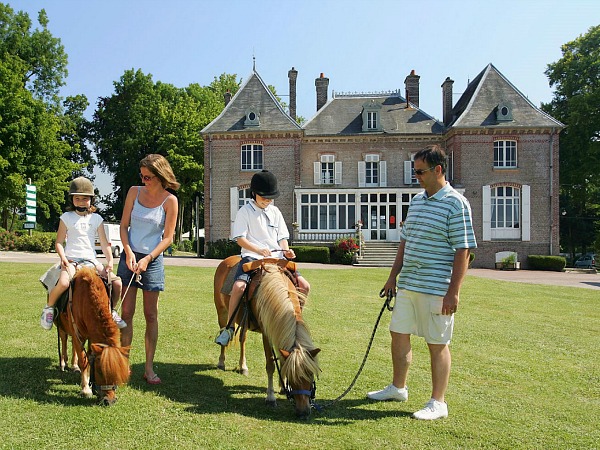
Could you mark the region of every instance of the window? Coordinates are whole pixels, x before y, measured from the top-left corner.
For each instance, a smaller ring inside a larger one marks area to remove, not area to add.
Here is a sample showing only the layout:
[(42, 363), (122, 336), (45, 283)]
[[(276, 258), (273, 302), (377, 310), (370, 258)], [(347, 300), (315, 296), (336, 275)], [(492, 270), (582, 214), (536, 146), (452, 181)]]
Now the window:
[(342, 178), (342, 163), (338, 161), (335, 161), (335, 155), (321, 155), (320, 162), (314, 162), (314, 185), (341, 184)]
[(517, 168), (517, 142), (511, 140), (494, 141), (494, 168)]
[(356, 222), (356, 194), (335, 193), (329, 194), (323, 193), (315, 194), (302, 194), (300, 197), (300, 225), (303, 230), (353, 230)]
[(377, 129), (377, 112), (373, 111), (369, 111), (368, 113), (367, 111), (367, 129), (372, 130)]
[(230, 187), (230, 220), (232, 224), (235, 220), (238, 210), (251, 200), (251, 190), (247, 185), (240, 188), (241, 187), (236, 186)]
[(491, 225), (492, 229), (512, 229), (519, 228), (520, 216), (520, 189), (508, 186), (502, 186), (491, 189)]
[(376, 102), (374, 98), (362, 105), (363, 109), (361, 114), (362, 118), (362, 131), (367, 132), (382, 131), (381, 116), (380, 112), (382, 108), (381, 104)]
[(251, 192), (250, 188), (245, 188), (247, 189), (242, 189), (238, 190), (238, 199), (237, 208), (238, 210), (251, 200)]
[(376, 154), (366, 154), (364, 161), (358, 161), (358, 169), (359, 187), (386, 187), (387, 185), (386, 161), (380, 161), (380, 156)]
[(483, 209), (482, 213), (483, 231), (483, 240), (512, 240), (519, 239), (523, 241), (530, 241), (530, 186), (526, 185), (518, 186), (505, 184), (507, 185), (483, 186)]
[(244, 171), (260, 170), (263, 169), (263, 144), (245, 144), (241, 146), (241, 170)]

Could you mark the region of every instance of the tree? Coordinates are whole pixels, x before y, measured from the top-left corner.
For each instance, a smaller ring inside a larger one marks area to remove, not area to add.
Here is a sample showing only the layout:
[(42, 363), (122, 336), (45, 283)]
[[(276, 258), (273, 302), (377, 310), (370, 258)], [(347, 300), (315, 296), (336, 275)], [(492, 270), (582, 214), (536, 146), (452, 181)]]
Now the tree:
[(148, 153), (159, 153), (168, 159), (181, 186), (177, 194), (180, 207), (176, 238), (178, 242), (182, 232), (190, 228), (192, 221), (193, 200), (203, 192), (203, 159), (204, 145), (200, 134), (201, 130), (223, 110), (223, 95), (228, 90), (235, 92), (239, 87), (234, 76), (223, 74), (207, 87), (193, 84), (184, 89), (160, 82), (154, 83), (151, 75), (145, 75), (139, 70), (128, 70), (115, 85), (115, 93), (109, 97), (102, 98), (94, 115), (92, 133), (99, 163), (104, 170), (113, 174), (114, 194), (104, 200), (109, 206), (109, 212), (116, 218), (120, 217), (126, 194), (130, 187), (139, 183), (137, 163)]
[(60, 138), (62, 129), (60, 109), (56, 94), (64, 75), (61, 64), (67, 60), (60, 42), (53, 38), (46, 29), (47, 21), (44, 11), (40, 12), (40, 23), (44, 29), (30, 32), (31, 23), (27, 14), (21, 13), (15, 14), (10, 7), (0, 3), (0, 225), (11, 230), (14, 225), (17, 213), (25, 207), (25, 185), (30, 181), (37, 186), (38, 222), (49, 218), (52, 211), (59, 211), (64, 201), (64, 195), (68, 185), (67, 180), (79, 165), (71, 161), (73, 149), (68, 142)]
[(44, 8), (39, 12), (38, 19), (41, 29), (30, 30), (32, 24), (28, 14), (21, 11), (16, 13), (7, 5), (0, 3), (0, 54), (4, 58), (11, 56), (16, 57), (24, 63), (24, 70), (21, 74), (21, 81), (24, 87), (31, 91), (35, 97), (49, 102), (57, 104), (59, 99), (58, 92), (67, 75), (67, 55), (59, 38), (53, 37), (47, 27), (49, 22)]
[(548, 66), (545, 72), (549, 79), (550, 86), (555, 88), (552, 101), (548, 104), (543, 104), (542, 109), (567, 125), (560, 136), (560, 186), (562, 215), (561, 220), (561, 242), (573, 255), (578, 248), (583, 252), (589, 251), (600, 232), (600, 30), (600, 26), (590, 27), (587, 33), (562, 46), (562, 58)]

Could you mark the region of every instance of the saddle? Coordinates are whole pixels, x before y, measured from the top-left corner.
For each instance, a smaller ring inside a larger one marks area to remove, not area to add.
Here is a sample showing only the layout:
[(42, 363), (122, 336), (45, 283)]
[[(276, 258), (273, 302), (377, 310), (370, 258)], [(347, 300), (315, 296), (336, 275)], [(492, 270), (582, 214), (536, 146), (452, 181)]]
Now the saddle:
[[(296, 275), (296, 263), (288, 260), (276, 258), (265, 258), (263, 259), (251, 261), (243, 265), (243, 271), (249, 273), (251, 277), (250, 288), (246, 291), (254, 292), (252, 286), (257, 284), (252, 282), (263, 267), (267, 264), (274, 264), (284, 269), (284, 272), (296, 287), (298, 286)], [(224, 261), (229, 269), (229, 271), (221, 289), (221, 293), (225, 295), (229, 295), (235, 281), (234, 278), (237, 271), (237, 267), (240, 263), (241, 259), (240, 255), (234, 255), (225, 259)]]
[[(243, 265), (243, 271), (250, 274), (250, 280), (241, 300), (240, 305), (244, 305), (243, 321), (246, 321), (246, 326), (249, 330), (254, 331), (260, 330), (258, 324), (249, 307), (249, 301), (254, 295), (255, 291), (259, 288), (261, 282), (264, 266), (270, 264), (278, 265), (296, 288), (298, 285), (296, 271), (296, 262), (278, 258), (265, 258), (263, 259), (251, 261)], [(237, 255), (233, 255), (224, 260), (229, 270), (220, 292), (225, 295), (229, 295), (235, 281), (234, 278), (237, 271), (237, 267), (241, 261), (241, 256)], [(296, 296), (294, 296), (296, 300), (294, 303), (297, 316), (301, 314), (301, 306)]]

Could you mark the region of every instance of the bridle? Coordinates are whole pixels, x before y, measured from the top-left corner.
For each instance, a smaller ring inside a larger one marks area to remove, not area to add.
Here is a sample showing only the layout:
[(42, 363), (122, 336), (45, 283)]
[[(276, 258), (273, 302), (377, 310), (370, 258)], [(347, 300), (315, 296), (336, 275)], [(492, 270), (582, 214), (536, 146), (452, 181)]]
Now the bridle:
[[(108, 385), (95, 385), (95, 363), (96, 355), (91, 349), (88, 353), (86, 350), (86, 355), (89, 363), (90, 369), (90, 379), (89, 384), (92, 389), (92, 392), (97, 395), (99, 391), (116, 391), (118, 387), (116, 384)], [(109, 346), (106, 344), (95, 344), (105, 348)]]
[[(279, 360), (276, 355), (274, 348), (271, 348), (275, 365), (277, 369), (280, 383), (286, 395), (287, 399), (293, 402), (295, 395), (303, 395), (308, 396), (311, 406), (314, 406), (314, 401), (316, 394), (316, 381), (313, 380), (311, 390), (303, 389), (299, 389), (293, 390), (290, 385), (288, 379), (284, 381), (282, 375), (279, 363)], [(290, 352), (295, 349), (293, 347)]]

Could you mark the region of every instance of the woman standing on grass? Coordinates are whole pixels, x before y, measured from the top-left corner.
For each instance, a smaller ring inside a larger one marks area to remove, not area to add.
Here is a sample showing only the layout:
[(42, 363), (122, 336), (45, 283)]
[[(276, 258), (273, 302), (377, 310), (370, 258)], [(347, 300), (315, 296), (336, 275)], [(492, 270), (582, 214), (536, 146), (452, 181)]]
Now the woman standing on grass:
[(143, 378), (150, 384), (160, 384), (161, 380), (154, 371), (153, 364), (158, 338), (158, 307), (159, 293), (164, 290), (164, 275), (163, 252), (172, 244), (178, 212), (178, 199), (168, 190), (176, 190), (180, 187), (168, 162), (162, 155), (150, 154), (140, 161), (140, 176), (144, 185), (131, 187), (126, 198), (120, 226), (120, 233), (124, 251), (119, 263), (118, 272), (124, 284), (128, 285), (133, 275), (138, 273), (141, 278), (135, 277), (123, 300), (122, 316), (129, 326), (121, 332), (121, 346), (130, 346), (133, 338), (133, 318), (136, 307), (137, 289), (141, 288), (143, 292), (144, 315), (146, 320), (145, 341), (146, 362)]

